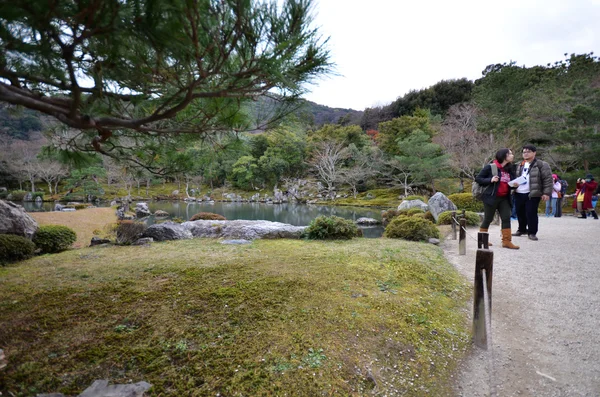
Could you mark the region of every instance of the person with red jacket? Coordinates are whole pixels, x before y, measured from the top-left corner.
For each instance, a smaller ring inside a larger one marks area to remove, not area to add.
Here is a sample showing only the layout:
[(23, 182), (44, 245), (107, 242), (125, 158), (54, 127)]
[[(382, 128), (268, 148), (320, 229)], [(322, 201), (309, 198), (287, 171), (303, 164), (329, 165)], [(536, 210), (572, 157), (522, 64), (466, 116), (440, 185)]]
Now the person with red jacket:
[(599, 218), (592, 204), (592, 196), (599, 185), (594, 179), (593, 174), (588, 174), (585, 179), (581, 178), (577, 180), (575, 198), (572, 207), (578, 210), (580, 214), (579, 219), (587, 219), (586, 211), (590, 211), (595, 220)]
[(497, 174), (493, 172), (491, 164), (486, 165), (480, 172), (475, 179), (477, 183), (483, 186), (487, 186), (483, 193), (482, 200), (484, 204), (484, 218), (480, 228), (480, 232), (487, 233), (496, 211), (499, 212), (502, 224), (502, 248), (518, 249), (521, 247), (512, 244), (510, 217), (512, 212), (510, 188), (508, 182), (515, 178), (512, 162), (515, 156), (510, 149), (505, 148), (497, 151), (493, 164), (497, 167)]

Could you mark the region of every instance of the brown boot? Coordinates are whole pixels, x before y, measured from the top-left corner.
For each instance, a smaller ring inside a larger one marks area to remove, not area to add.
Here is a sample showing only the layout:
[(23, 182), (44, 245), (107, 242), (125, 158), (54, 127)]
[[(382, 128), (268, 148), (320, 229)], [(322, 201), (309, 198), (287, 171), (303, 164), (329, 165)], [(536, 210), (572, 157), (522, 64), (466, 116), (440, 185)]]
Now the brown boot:
[[(488, 233), (488, 229), (486, 229), (480, 228), (479, 232), (486, 233)], [(492, 246), (493, 244), (489, 241), (489, 237), (488, 239), (488, 246)]]
[(513, 244), (511, 240), (512, 238), (511, 233), (511, 229), (509, 228), (505, 228), (507, 229), (502, 229), (502, 247), (504, 248), (515, 249), (519, 249), (520, 247)]

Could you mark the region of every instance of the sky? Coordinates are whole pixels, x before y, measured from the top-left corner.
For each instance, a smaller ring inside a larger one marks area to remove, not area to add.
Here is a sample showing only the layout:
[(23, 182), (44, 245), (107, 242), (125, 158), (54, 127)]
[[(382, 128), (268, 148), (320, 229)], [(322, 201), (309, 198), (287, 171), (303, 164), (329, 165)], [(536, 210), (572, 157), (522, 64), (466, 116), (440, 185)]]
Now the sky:
[(471, 80), (478, 79), (487, 65), (514, 61), (520, 66), (544, 65), (565, 59), (564, 54), (593, 52), (600, 56), (600, 0), (507, 0), (499, 1), (477, 0), (315, 0), (314, 23), (324, 37), (329, 37), (328, 46), (336, 74), (319, 80), (307, 87), (312, 92), (304, 96), (307, 100), (332, 107), (360, 110), (370, 107), (386, 105), (410, 91), (429, 87), (440, 81), (465, 77)]

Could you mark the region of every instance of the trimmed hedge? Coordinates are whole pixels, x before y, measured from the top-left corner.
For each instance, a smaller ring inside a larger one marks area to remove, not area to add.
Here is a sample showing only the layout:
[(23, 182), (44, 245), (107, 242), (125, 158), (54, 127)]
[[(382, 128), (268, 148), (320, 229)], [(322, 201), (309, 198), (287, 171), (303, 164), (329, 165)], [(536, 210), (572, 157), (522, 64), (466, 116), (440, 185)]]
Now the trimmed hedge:
[(426, 219), (432, 222), (432, 223), (436, 223), (436, 221), (433, 215), (430, 211), (426, 211), (424, 216), (425, 218)]
[(391, 221), (389, 225), (387, 226), (383, 235), (384, 237), (393, 238), (399, 238), (412, 241), (425, 241), (431, 238), (440, 238), (440, 233), (435, 224), (421, 217), (417, 217), (399, 216)]
[(10, 191), (10, 199), (13, 201), (23, 201), (24, 197), (26, 196), (28, 192), (26, 191), (20, 190)]
[(363, 234), (361, 229), (357, 227), (353, 221), (335, 216), (319, 216), (313, 220), (304, 231), (304, 236), (309, 239), (334, 240), (346, 240), (355, 237), (362, 237)]
[(448, 199), (452, 201), (456, 205), (459, 210), (463, 210), (475, 212), (483, 212), (483, 202), (478, 200), (473, 197), (471, 193), (458, 193), (454, 194), (448, 195)]
[(423, 214), (426, 212), (422, 210), (423, 209), (417, 207), (413, 207), (413, 208), (408, 209), (407, 214), (408, 216), (412, 216), (416, 214)]
[(37, 247), (41, 249), (43, 253), (55, 253), (63, 251), (71, 247), (72, 244), (76, 241), (77, 237), (76, 232), (66, 226), (58, 225), (44, 225), (39, 228), (34, 237), (33, 241)]
[[(465, 216), (466, 214), (467, 224), (469, 226), (477, 226), (481, 224), (480, 216), (476, 213), (470, 211), (466, 211)], [(452, 215), (452, 211), (446, 211), (441, 213), (438, 217), (437, 224), (442, 225), (442, 224), (447, 225), (451, 224)], [(457, 218), (462, 214), (457, 212)]]
[(8, 234), (0, 234), (0, 265), (4, 265), (8, 263), (24, 260), (33, 256), (35, 251), (35, 247), (34, 243), (25, 237)]
[(194, 215), (190, 218), (190, 221), (203, 220), (225, 220), (227, 219), (223, 216), (218, 214), (207, 212), (201, 212)]

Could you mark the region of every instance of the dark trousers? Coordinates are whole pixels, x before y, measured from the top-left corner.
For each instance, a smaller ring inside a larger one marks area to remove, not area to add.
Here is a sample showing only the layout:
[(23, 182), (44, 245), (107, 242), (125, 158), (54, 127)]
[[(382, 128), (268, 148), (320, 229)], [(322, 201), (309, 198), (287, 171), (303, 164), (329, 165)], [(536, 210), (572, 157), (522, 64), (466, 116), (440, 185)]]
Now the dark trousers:
[(493, 220), (496, 210), (499, 212), (502, 226), (502, 229), (510, 229), (511, 205), (510, 201), (511, 199), (509, 195), (504, 197), (496, 197), (492, 205), (484, 203), (484, 218), (480, 228), (487, 229)]
[(530, 198), (528, 193), (515, 193), (515, 203), (519, 227), (518, 230), (522, 233), (532, 235), (536, 235), (538, 231), (538, 209), (541, 197)]
[(555, 217), (561, 217), (562, 215), (562, 198), (558, 198), (556, 202), (556, 206)]

